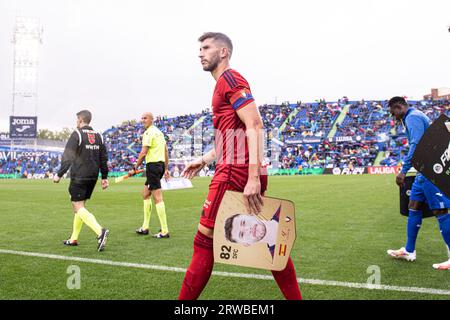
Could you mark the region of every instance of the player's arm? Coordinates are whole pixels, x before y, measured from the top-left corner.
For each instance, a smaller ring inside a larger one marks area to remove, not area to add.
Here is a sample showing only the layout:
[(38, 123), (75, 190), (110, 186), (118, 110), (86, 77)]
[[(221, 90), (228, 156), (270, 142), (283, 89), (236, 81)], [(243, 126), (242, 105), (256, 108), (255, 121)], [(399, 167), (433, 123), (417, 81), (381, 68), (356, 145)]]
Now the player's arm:
[(205, 163), (205, 165), (213, 163), (215, 160), (216, 162), (216, 152), (215, 148), (213, 148), (208, 152), (206, 153), (200, 158), (203, 163)]
[(215, 147), (208, 152), (202, 156), (187, 164), (181, 175), (186, 178), (191, 179), (202, 169), (208, 164), (212, 163), (216, 160), (216, 156)]
[(401, 187), (404, 183), (407, 172), (411, 169), (412, 165), (412, 158), (414, 154), (416, 147), (423, 135), (425, 131), (424, 127), (420, 120), (416, 117), (408, 117), (406, 124), (409, 130), (410, 134), (409, 149), (408, 153), (403, 160), (403, 164), (401, 172), (397, 175), (396, 179), (396, 183)]
[(134, 175), (144, 160), (146, 156), (147, 155), (152, 142), (153, 136), (147, 131), (143, 133), (142, 140), (142, 145), (141, 150), (138, 156), (138, 158), (132, 170), (129, 171), (129, 175)]
[(108, 165), (107, 163), (108, 159), (106, 147), (103, 143), (100, 146), (100, 168), (102, 183), (102, 189), (106, 189), (109, 185), (108, 178)]
[(261, 154), (263, 150), (262, 143), (263, 145), (263, 122), (255, 102), (254, 101), (236, 110), (237, 114), (241, 121), (245, 124), (246, 128), (247, 143), (249, 152), (249, 159), (248, 180), (244, 190), (244, 197), (246, 198), (247, 206), (249, 213), (258, 214), (261, 210), (263, 203), (261, 195), (260, 173), (261, 161)]
[(143, 145), (140, 152), (138, 156), (138, 158), (133, 168), (130, 172), (132, 174), (134, 174), (140, 166), (145, 158), (148, 152), (149, 148), (149, 146), (147, 146)]
[(54, 177), (53, 181), (57, 183), (59, 182), (61, 177), (68, 171), (72, 164), (75, 159), (78, 147), (80, 143), (80, 137), (77, 131), (74, 131), (69, 138), (64, 150), (61, 162), (61, 166), (57, 173)]

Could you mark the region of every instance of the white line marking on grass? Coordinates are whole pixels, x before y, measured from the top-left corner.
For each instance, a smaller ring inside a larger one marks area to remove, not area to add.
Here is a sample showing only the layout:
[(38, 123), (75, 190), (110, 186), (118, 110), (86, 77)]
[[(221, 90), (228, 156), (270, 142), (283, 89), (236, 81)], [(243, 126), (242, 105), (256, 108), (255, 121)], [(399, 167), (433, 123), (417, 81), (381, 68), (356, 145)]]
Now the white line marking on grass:
[[(187, 269), (183, 268), (156, 265), (142, 264), (136, 263), (120, 262), (108, 260), (94, 259), (78, 257), (74, 257), (50, 254), (9, 250), (0, 249), (0, 254), (7, 254), (23, 256), (27, 256), (60, 260), (81, 262), (97, 264), (132, 268), (145, 269), (164, 271), (171, 271), (181, 273), (185, 273)], [(331, 286), (376, 290), (393, 291), (408, 292), (441, 295), (450, 295), (450, 290), (446, 290), (430, 288), (393, 286), (387, 285), (374, 285), (363, 283), (358, 283), (312, 279), (297, 278), (298, 282), (304, 284)], [(226, 272), (213, 271), (213, 275), (218, 276), (265, 280), (273, 280), (273, 276), (264, 275)]]

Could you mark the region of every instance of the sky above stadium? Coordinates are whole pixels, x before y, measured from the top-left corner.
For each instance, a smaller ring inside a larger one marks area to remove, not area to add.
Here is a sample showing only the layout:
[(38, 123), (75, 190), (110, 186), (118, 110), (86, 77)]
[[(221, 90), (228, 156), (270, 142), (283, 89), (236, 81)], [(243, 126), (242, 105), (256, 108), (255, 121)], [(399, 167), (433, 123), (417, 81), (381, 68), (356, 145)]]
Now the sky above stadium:
[(220, 31), (230, 36), (235, 47), (230, 65), (246, 77), (250, 84), (258, 105), (301, 100), (307, 102), (322, 98), (335, 101), (345, 95), (352, 100), (364, 99), (386, 99), (394, 95), (401, 95), (420, 100), (433, 87), (450, 87), (450, 5), (449, 0), (320, 0), (316, 1), (260, 0), (230, 0), (226, 1), (206, 0), (185, 1), (181, 0), (156, 1), (152, 0), (0, 0), (0, 132), (9, 130), (8, 120), (12, 110), (13, 48), (11, 41), (16, 15), (40, 17), (44, 32), (40, 52), (38, 116), (38, 128), (58, 129), (75, 127), (75, 113), (87, 106), (93, 113), (92, 125), (99, 131), (128, 119), (139, 119), (143, 111), (151, 111), (156, 115), (176, 115), (199, 112), (209, 107), (215, 82), (210, 74), (203, 71), (198, 58), (198, 37), (205, 31)]

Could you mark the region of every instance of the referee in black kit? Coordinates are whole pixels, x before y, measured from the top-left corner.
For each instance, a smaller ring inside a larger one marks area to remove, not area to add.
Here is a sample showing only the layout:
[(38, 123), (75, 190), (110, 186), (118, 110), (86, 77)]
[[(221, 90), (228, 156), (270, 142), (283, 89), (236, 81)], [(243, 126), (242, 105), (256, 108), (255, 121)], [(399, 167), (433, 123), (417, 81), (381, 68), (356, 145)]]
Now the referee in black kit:
[(85, 202), (90, 198), (98, 179), (99, 171), (101, 171), (102, 181), (102, 189), (106, 189), (109, 184), (107, 178), (108, 174), (107, 159), (107, 153), (103, 141), (102, 135), (89, 126), (92, 118), (91, 112), (87, 110), (82, 110), (76, 114), (77, 118), (77, 128), (71, 135), (65, 147), (63, 155), (60, 169), (54, 177), (53, 182), (58, 183), (63, 175), (70, 169), (70, 180), (69, 191), (71, 198), (74, 215), (73, 230), (71, 237), (62, 243), (69, 246), (78, 246), (78, 237), (82, 227), (83, 222), (96, 233), (98, 242), (98, 252), (104, 249), (109, 232), (109, 230), (100, 226), (94, 215), (89, 212), (85, 207)]

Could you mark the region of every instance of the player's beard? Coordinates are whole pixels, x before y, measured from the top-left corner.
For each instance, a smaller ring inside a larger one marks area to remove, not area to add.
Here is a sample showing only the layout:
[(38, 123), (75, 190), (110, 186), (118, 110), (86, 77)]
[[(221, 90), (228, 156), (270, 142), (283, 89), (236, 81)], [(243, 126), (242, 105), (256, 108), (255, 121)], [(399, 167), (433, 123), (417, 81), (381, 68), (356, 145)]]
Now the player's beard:
[(206, 71), (211, 72), (215, 70), (218, 66), (220, 61), (220, 57), (218, 53), (215, 56), (214, 55), (208, 63), (208, 60), (206, 65), (203, 65), (203, 70)]

